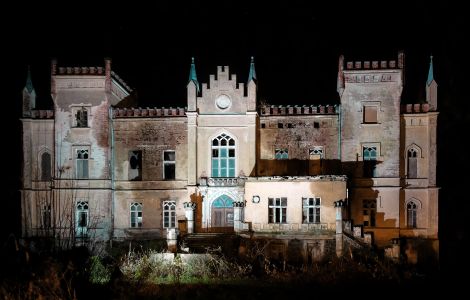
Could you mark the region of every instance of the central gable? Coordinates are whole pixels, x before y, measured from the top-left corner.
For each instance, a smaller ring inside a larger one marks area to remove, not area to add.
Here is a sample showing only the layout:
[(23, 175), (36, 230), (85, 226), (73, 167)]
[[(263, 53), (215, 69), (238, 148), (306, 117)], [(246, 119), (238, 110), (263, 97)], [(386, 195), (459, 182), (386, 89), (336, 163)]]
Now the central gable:
[(235, 74), (229, 74), (229, 66), (218, 66), (216, 75), (210, 75), (209, 86), (206, 82), (202, 84), (202, 88), (201, 97), (197, 97), (197, 109), (199, 114), (245, 114), (247, 111), (247, 98), (244, 94), (244, 83), (237, 83), (236, 76)]

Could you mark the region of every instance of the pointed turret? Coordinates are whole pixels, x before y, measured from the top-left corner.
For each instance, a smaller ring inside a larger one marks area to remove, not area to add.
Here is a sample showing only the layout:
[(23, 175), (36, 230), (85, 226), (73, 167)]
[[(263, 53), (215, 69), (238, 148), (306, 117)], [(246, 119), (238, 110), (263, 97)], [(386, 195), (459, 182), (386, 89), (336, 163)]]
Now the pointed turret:
[(36, 94), (32, 83), (30, 67), (28, 65), (28, 69), (26, 82), (25, 86), (23, 90), (23, 117), (30, 117), (31, 115), (31, 110), (35, 108), (35, 106)]
[(200, 87), (199, 89), (199, 84), (197, 78), (196, 70), (194, 61), (194, 57), (192, 57), (192, 60), (190, 70), (188, 83), (189, 85), (189, 82), (193, 82), (196, 86), (197, 91), (199, 94)]
[(247, 90), (248, 106), (248, 110), (251, 111), (255, 111), (256, 109), (256, 102), (257, 84), (257, 80), (254, 61), (254, 57), (252, 55), (251, 59), (250, 68), (247, 83)]
[(430, 110), (437, 110), (437, 83), (434, 78), (433, 69), (433, 56), (431, 56), (430, 59), (430, 63), (427, 80), (426, 83), (426, 98), (427, 104), (428, 102), (430, 106)]
[(251, 60), (249, 73), (247, 83), (249, 83), (251, 81), (255, 81), (257, 80), (256, 75), (254, 60), (254, 58), (255, 57), (251, 56)]
[(196, 111), (196, 100), (199, 93), (200, 88), (199, 87), (199, 83), (197, 79), (196, 70), (194, 61), (194, 57), (192, 57), (191, 60), (191, 64), (188, 83), (187, 86), (187, 95), (188, 107), (188, 111)]

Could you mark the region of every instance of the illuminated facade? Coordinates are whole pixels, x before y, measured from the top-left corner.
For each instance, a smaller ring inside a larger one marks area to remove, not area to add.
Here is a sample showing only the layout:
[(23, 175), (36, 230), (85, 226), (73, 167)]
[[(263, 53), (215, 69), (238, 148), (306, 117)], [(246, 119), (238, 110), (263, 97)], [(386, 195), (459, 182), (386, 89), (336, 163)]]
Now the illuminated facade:
[(404, 55), (399, 53), (397, 60), (383, 61), (345, 62), (340, 56), (337, 83), (340, 105), (269, 106), (257, 104), (257, 79), (252, 59), (246, 84), (238, 82), (227, 66), (218, 66), (216, 75), (210, 75), (209, 83), (199, 84), (193, 60), (187, 87), (187, 108), (131, 108), (124, 105), (132, 90), (111, 70), (111, 60), (105, 60), (105, 67), (59, 67), (52, 61), (51, 90), (54, 110), (36, 110), (34, 89), (29, 76), (23, 94), (23, 154), (22, 219), (24, 237), (49, 236), (68, 245), (79, 242), (165, 238), (173, 248), (179, 235), (207, 232), (232, 232), (249, 238), (272, 238), (281, 253), (295, 240), (309, 257), (317, 259), (331, 243), (339, 256), (346, 246), (376, 245), (394, 258), (404, 253), (409, 261), (416, 261), (418, 243), (438, 253), (438, 190), (436, 183), (437, 84), (434, 79), (431, 62), (426, 88), (426, 103), (400, 105), (403, 83)]

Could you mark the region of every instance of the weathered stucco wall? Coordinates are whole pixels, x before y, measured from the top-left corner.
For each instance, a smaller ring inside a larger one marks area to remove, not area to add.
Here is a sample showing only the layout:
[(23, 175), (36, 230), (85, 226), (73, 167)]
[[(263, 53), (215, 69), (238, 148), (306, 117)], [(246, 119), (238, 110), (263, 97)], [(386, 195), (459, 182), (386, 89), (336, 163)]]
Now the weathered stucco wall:
[[(335, 201), (346, 199), (346, 181), (339, 180), (305, 179), (284, 179), (276, 178), (262, 177), (258, 179), (254, 178), (249, 178), (245, 185), (245, 200), (246, 206), (244, 212), (244, 221), (251, 224), (253, 231), (308, 231), (306, 224), (302, 224), (302, 197), (321, 197), (320, 223), (326, 226), (324, 229), (335, 231), (335, 218), (336, 214), (334, 206)], [(287, 216), (285, 224), (269, 224), (268, 198), (279, 198), (281, 197), (287, 197)], [(260, 203), (253, 203), (252, 200), (255, 195), (260, 197)]]

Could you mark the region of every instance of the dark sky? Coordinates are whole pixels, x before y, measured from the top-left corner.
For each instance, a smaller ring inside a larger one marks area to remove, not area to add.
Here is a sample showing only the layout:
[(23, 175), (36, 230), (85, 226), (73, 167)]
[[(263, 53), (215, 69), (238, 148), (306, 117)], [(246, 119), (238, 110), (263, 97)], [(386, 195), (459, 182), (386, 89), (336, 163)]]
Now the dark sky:
[[(422, 101), (430, 54), (434, 55), (435, 77), (439, 84), (438, 183), (442, 187), (440, 201), (440, 230), (442, 251), (449, 263), (458, 264), (456, 257), (463, 253), (462, 243), (469, 241), (465, 215), (470, 206), (463, 189), (469, 182), (467, 152), (459, 147), (463, 141), (456, 133), (468, 136), (470, 104), (463, 90), (466, 85), (464, 71), (468, 70), (468, 47), (463, 47), (464, 39), (468, 37), (466, 15), (463, 5), (449, 2), (409, 1), (358, 1), (318, 3), (318, 1), (281, 1), (277, 4), (254, 4), (250, 1), (200, 1), (188, 2), (172, 1), (144, 1), (146, 6), (116, 1), (104, 4), (97, 4), (90, 1), (49, 3), (19, 3), (3, 10), (9, 18), (2, 19), (4, 62), (6, 66), (7, 84), (2, 87), (8, 92), (3, 100), (8, 110), (7, 116), (1, 120), (16, 148), (13, 152), (3, 146), (2, 152), (9, 160), (15, 173), (6, 179), (8, 207), (17, 212), (16, 199), (20, 165), (20, 125), (21, 91), (24, 85), (27, 67), (31, 66), (33, 82), (43, 107), (50, 101), (49, 90), (50, 58), (56, 57), (62, 66), (85, 66), (102, 65), (104, 56), (113, 58), (113, 69), (132, 87), (136, 89), (142, 106), (185, 106), (186, 87), (191, 56), (195, 57), (199, 82), (207, 82), (210, 73), (215, 73), (217, 65), (229, 65), (240, 81), (245, 81), (248, 74), (250, 55), (255, 57), (260, 97), (274, 104), (335, 103), (338, 99), (335, 91), (338, 56), (344, 53), (346, 60), (369, 60), (396, 59), (398, 50), (405, 50), (406, 82), (403, 102)], [(5, 219), (2, 227), (6, 232), (15, 231), (18, 220)]]

